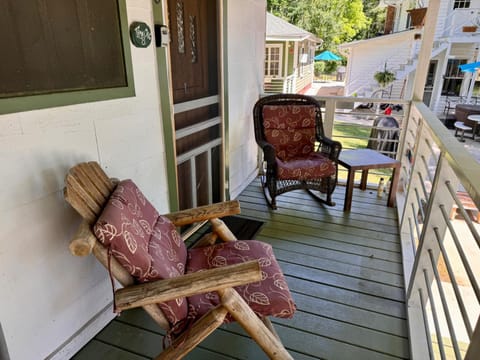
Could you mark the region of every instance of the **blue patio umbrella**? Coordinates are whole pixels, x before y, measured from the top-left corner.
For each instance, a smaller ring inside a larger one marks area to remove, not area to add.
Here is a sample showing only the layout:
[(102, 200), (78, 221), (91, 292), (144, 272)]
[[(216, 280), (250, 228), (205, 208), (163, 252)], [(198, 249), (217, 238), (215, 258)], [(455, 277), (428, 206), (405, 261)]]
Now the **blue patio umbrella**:
[(342, 58), (328, 50), (327, 51), (323, 51), (323, 52), (319, 54), (314, 57), (314, 60), (333, 61), (335, 61), (342, 60), (340, 59)]
[(473, 62), (475, 63), (471, 63), (460, 65), (459, 67), (462, 72), (475, 72), (479, 67), (480, 69), (480, 62)]
[(472, 95), (476, 78), (477, 77), (475, 73), (480, 67), (480, 62), (475, 62), (471, 63), (465, 64), (459, 66), (459, 69), (463, 72), (468, 72), (472, 73), (470, 80), (470, 82), (467, 94), (467, 101), (469, 101)]

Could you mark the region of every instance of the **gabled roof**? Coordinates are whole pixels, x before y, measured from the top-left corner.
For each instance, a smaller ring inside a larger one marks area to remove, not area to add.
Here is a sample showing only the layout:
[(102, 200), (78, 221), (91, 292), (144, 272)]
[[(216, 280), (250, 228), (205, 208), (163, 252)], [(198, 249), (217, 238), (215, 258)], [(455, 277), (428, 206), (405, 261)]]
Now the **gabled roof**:
[(317, 43), (322, 43), (323, 41), (311, 33), (296, 26), (268, 12), (267, 11), (266, 26), (266, 40), (269, 41), (275, 40), (290, 41), (302, 41), (308, 39)]

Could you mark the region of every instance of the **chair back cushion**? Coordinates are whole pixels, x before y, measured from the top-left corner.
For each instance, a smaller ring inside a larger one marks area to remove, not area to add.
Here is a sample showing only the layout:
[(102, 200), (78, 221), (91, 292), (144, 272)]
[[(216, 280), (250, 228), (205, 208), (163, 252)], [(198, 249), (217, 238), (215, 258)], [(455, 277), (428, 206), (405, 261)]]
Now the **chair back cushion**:
[(285, 161), (295, 158), (302, 158), (313, 152), (315, 148), (315, 130), (316, 108), (314, 105), (265, 105), (262, 110), (264, 131), (264, 134), (267, 141), (274, 146), (278, 158)]
[[(255, 260), (259, 261), (262, 273), (262, 280), (258, 282), (236, 287), (235, 288), (256, 314), (263, 316), (272, 316), (284, 318), (292, 317), (296, 308), (282, 271), (274, 256), (272, 248), (268, 243), (252, 240), (245, 241), (239, 240), (201, 248), (196, 248), (188, 250), (187, 273), (241, 263), (246, 261)], [(189, 307), (189, 318), (197, 319), (214, 307), (219, 304), (218, 294), (214, 292), (188, 297)], [(227, 321), (232, 319), (227, 317)]]
[[(187, 254), (186, 248), (182, 239), (169, 219), (160, 215), (134, 183), (130, 180), (124, 180), (119, 183), (109, 199), (102, 213), (94, 226), (94, 233), (102, 244), (109, 248), (111, 253), (120, 264), (139, 282), (144, 282), (175, 277), (184, 274)], [(185, 299), (177, 299), (159, 305), (168, 320), (172, 325), (185, 318), (187, 314), (187, 303)]]

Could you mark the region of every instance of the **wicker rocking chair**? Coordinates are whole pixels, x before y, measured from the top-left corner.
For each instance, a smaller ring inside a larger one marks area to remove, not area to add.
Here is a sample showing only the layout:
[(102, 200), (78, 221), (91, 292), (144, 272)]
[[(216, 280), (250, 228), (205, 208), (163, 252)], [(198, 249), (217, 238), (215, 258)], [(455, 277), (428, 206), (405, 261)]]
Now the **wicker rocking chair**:
[[(70, 169), (66, 177), (65, 199), (84, 219), (70, 244), (72, 254), (82, 256), (92, 253), (124, 287), (114, 292), (116, 312), (142, 306), (147, 312), (167, 333), (171, 343), (156, 359), (181, 359), (225, 321), (237, 321), (260, 346), (271, 359), (293, 359), (282, 344), (267, 316), (274, 316), (286, 318), (293, 316), (295, 306), (280, 268), (275, 259), (270, 245), (257, 241), (239, 241), (218, 217), (240, 213), (239, 202), (233, 201), (210, 205), (161, 216), (131, 180), (115, 181), (108, 178), (97, 162), (80, 163)], [(186, 225), (209, 220), (213, 231), (199, 240), (200, 246), (187, 250), (176, 228)], [(217, 239), (224, 240), (218, 244), (213, 244)]]
[[(305, 189), (318, 200), (330, 206), (335, 206), (331, 196), (337, 184), (338, 160), (342, 146), (340, 142), (331, 140), (325, 136), (323, 128), (320, 104), (313, 98), (305, 95), (293, 94), (279, 94), (265, 97), (257, 101), (254, 107), (253, 112), (256, 142), (263, 150), (264, 164), (261, 175), (261, 182), (265, 197), (271, 208), (276, 209), (276, 196), (289, 191), (299, 189)], [(319, 196), (312, 190), (326, 195), (323, 197)]]

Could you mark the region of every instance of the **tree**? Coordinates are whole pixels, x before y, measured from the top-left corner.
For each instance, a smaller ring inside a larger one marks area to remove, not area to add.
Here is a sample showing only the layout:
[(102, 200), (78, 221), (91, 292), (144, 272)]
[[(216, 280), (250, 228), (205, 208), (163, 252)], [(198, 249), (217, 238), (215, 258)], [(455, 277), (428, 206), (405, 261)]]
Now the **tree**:
[(383, 34), (385, 25), (386, 9), (378, 6), (379, 2), (378, 0), (363, 0), (363, 10), (366, 17), (368, 21), (367, 27), (363, 29), (356, 35), (356, 39), (365, 39), (377, 36), (379, 34)]
[(336, 45), (353, 40), (358, 33), (367, 28), (369, 23), (363, 11), (363, 7), (362, 0), (267, 0), (267, 9), (275, 15), (280, 17), (291, 23), (308, 31), (323, 39), (323, 48), (334, 50)]

